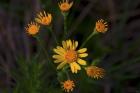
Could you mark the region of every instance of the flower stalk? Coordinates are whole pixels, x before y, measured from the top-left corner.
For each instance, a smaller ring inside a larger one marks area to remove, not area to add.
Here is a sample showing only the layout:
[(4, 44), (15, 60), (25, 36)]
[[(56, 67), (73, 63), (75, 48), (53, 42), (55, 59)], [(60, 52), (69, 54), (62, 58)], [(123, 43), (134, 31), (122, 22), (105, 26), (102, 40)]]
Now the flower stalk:
[(47, 51), (46, 53), (46, 50), (43, 43), (39, 37), (38, 36), (34, 36), (39, 44), (40, 48), (41, 48), (40, 51), (42, 50), (46, 56), (47, 57), (47, 61), (51, 62), (50, 61)]
[(64, 39), (66, 39), (68, 33), (67, 32), (67, 19), (68, 13), (62, 13), (64, 18)]
[(94, 27), (94, 32), (93, 30), (92, 34), (89, 35), (86, 39), (81, 46), (82, 47), (84, 47), (93, 36), (98, 33)]
[(56, 36), (57, 35), (53, 32), (52, 25), (51, 27), (50, 25), (49, 30), (52, 36), (55, 41), (55, 42), (58, 46), (58, 42)]

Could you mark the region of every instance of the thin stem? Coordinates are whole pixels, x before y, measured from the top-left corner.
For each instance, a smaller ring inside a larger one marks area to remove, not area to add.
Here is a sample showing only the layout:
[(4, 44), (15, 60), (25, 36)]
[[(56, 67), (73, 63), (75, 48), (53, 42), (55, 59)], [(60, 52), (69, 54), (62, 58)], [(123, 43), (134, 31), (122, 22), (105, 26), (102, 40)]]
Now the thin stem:
[(46, 56), (47, 61), (50, 63), (53, 68), (54, 68), (54, 66), (49, 57), (48, 53), (47, 53), (43, 43), (38, 36), (35, 36), (35, 37), (39, 43), (41, 48), (42, 48), (42, 49)]
[(96, 65), (100, 63), (101, 62), (100, 59), (96, 59), (92, 61), (91, 65)]
[(44, 47), (43, 43), (42, 42), (38, 36), (35, 36), (35, 37), (40, 45), (41, 48), (45, 54), (47, 58), (47, 61), (51, 62), (50, 61), (50, 60), (45, 48)]
[(94, 29), (94, 32), (93, 30), (92, 34), (89, 35), (83, 43), (80, 48), (84, 47), (87, 43), (97, 32), (95, 31), (97, 29)]
[(70, 79), (69, 73), (66, 71), (65, 71), (68, 79)]
[(69, 80), (70, 78), (68, 71), (67, 72), (68, 66), (67, 66), (63, 68), (63, 70), (66, 75)]
[(67, 14), (63, 14), (64, 18), (64, 40), (66, 38), (68, 33), (67, 32)]
[(54, 39), (56, 44), (58, 44), (57, 37), (56, 39), (56, 34), (53, 32), (52, 27), (51, 25), (49, 28), (49, 29)]

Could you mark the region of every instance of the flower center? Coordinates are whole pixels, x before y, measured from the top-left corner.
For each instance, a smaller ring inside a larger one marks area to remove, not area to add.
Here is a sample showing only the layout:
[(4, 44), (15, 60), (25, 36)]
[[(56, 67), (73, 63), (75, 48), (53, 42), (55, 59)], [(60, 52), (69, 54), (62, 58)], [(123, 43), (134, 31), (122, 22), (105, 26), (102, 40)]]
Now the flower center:
[(71, 89), (72, 87), (72, 85), (68, 83), (67, 83), (64, 85), (66, 89)]
[(29, 32), (32, 34), (36, 34), (38, 31), (38, 27), (34, 25), (33, 24), (30, 28), (29, 26)]
[(69, 4), (65, 3), (61, 4), (61, 10), (64, 11), (68, 11), (69, 7)]
[(62, 6), (64, 8), (68, 8), (69, 5), (67, 3), (63, 3)]
[(45, 17), (42, 18), (42, 23), (47, 24), (49, 23), (49, 20)]
[(63, 84), (64, 89), (68, 90), (68, 91), (73, 89), (74, 85), (75, 86), (73, 82), (74, 81), (65, 81)]
[(103, 31), (105, 30), (105, 25), (101, 23), (99, 23), (99, 25), (98, 23), (96, 27), (98, 28), (96, 28), (97, 30), (102, 32)]
[(68, 62), (72, 62), (76, 61), (78, 56), (76, 51), (72, 50), (68, 50), (66, 53), (65, 58), (67, 61)]

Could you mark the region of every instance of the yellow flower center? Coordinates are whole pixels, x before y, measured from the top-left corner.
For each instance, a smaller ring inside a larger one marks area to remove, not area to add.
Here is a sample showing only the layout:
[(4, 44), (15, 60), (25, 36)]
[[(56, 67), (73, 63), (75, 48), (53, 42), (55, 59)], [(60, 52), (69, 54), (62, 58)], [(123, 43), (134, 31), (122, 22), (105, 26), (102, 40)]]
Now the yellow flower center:
[(68, 50), (66, 53), (65, 58), (67, 61), (68, 62), (73, 62), (77, 60), (78, 55), (76, 51), (72, 50)]
[(105, 24), (101, 23), (97, 23), (96, 25), (96, 29), (100, 32), (103, 32), (104, 31), (106, 27), (105, 28)]
[(35, 25), (31, 25), (28, 30), (30, 34), (36, 34), (38, 31), (39, 30), (37, 26)]
[(60, 9), (61, 7), (62, 12), (63, 10), (64, 12), (69, 10), (70, 6), (68, 3), (62, 3)]
[(45, 17), (42, 18), (42, 23), (44, 24), (48, 24), (47, 25), (51, 22), (48, 21), (50, 20)]
[(69, 7), (69, 4), (65, 3), (64, 3), (60, 6), (65, 9)]
[(72, 80), (68, 80), (64, 82), (63, 83), (63, 87), (66, 92), (74, 91), (73, 90), (73, 89), (75, 86), (74, 82)]
[(68, 82), (67, 81), (64, 85), (65, 88), (67, 89), (71, 89), (72, 88), (72, 84), (71, 84)]

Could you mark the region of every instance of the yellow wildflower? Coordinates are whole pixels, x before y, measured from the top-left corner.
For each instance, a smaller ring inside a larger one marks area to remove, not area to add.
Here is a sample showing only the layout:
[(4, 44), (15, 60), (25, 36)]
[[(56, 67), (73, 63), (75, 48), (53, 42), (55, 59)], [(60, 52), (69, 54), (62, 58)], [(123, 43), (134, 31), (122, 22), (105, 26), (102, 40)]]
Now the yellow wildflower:
[(99, 78), (103, 78), (105, 73), (105, 70), (101, 68), (94, 66), (90, 66), (86, 68), (86, 72), (89, 77), (93, 78), (97, 78), (98, 79)]
[(70, 80), (66, 80), (68, 81), (62, 82), (62, 88), (63, 88), (65, 92), (70, 92), (71, 91), (72, 92), (74, 87), (75, 87), (74, 81)]
[(62, 41), (62, 47), (60, 46), (56, 46), (58, 47), (54, 49), (54, 52), (58, 54), (57, 55), (53, 55), (53, 58), (57, 60), (53, 61), (56, 63), (60, 63), (57, 68), (57, 69), (61, 69), (62, 68), (67, 64), (69, 64), (71, 69), (72, 73), (77, 73), (79, 69), (80, 71), (81, 69), (80, 65), (86, 65), (86, 61), (80, 58), (87, 57), (88, 55), (89, 54), (85, 53), (87, 50), (87, 48), (83, 48), (77, 51), (76, 50), (76, 49), (78, 45), (78, 41), (65, 40), (67, 41)]
[(69, 4), (69, 0), (63, 0), (62, 2), (58, 3), (59, 7), (62, 12), (68, 12), (69, 11), (73, 4), (73, 2), (70, 2)]
[(108, 30), (108, 26), (106, 21), (105, 23), (103, 19), (101, 19), (97, 21), (96, 24), (96, 31), (99, 32), (104, 33)]
[(36, 23), (35, 22), (31, 22), (30, 25), (29, 23), (27, 27), (25, 27), (25, 31), (26, 30), (28, 34), (33, 35), (37, 34), (39, 31), (40, 26)]
[(47, 26), (51, 24), (52, 20), (52, 15), (49, 13), (46, 14), (45, 10), (44, 12), (42, 12), (38, 13), (36, 19), (35, 17), (36, 22), (37, 22), (43, 25), (47, 25)]

